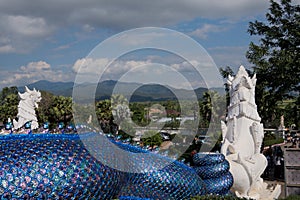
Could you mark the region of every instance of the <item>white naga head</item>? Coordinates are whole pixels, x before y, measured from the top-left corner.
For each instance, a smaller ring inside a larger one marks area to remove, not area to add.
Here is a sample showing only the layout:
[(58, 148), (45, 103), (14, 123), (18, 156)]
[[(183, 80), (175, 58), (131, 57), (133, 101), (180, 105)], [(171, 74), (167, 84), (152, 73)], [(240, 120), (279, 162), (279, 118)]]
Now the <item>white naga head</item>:
[(18, 120), (19, 121), (13, 120), (14, 128), (17, 129), (22, 127), (25, 123), (30, 122), (31, 122), (31, 128), (34, 129), (38, 128), (38, 123), (35, 111), (35, 108), (38, 108), (38, 103), (42, 100), (41, 93), (35, 89), (31, 90), (26, 87), (25, 85), (25, 92), (23, 93), (18, 92), (20, 99), (18, 107), (18, 116), (17, 114)]
[(40, 91), (38, 91), (34, 88), (35, 89), (31, 90), (26, 86), (25, 87), (25, 93), (21, 94), (20, 92), (19, 95), (21, 99), (21, 100), (25, 100), (26, 101), (33, 106), (33, 107), (38, 108), (38, 104), (41, 100), (42, 99)]
[(251, 79), (249, 76), (249, 75), (245, 69), (244, 66), (241, 65), (238, 71), (238, 72), (235, 77), (233, 77), (229, 75), (227, 80), (227, 84), (229, 85), (230, 90), (236, 91), (237, 90), (241, 87), (244, 87), (250, 89), (254, 89), (256, 85), (257, 78), (255, 73)]

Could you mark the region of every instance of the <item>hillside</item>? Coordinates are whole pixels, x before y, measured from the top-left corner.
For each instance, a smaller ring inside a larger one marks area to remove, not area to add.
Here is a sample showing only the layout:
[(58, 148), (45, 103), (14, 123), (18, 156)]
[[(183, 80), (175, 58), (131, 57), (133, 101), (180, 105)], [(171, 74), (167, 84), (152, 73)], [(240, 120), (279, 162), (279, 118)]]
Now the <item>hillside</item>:
[[(155, 101), (170, 100), (178, 99), (176, 97), (186, 100), (193, 98), (195, 98), (195, 93), (198, 99), (202, 98), (203, 92), (208, 90), (205, 88), (198, 88), (193, 91), (184, 89), (177, 89), (167, 86), (158, 85), (158, 84), (143, 85), (139, 83), (130, 83), (120, 82), (109, 80), (98, 83), (95, 96), (96, 100), (101, 100), (110, 98), (112, 93), (121, 93), (116, 90), (120, 90), (123, 95), (130, 99), (131, 102)], [(43, 80), (27, 85), (30, 89), (36, 88), (37, 90), (41, 90), (49, 92), (55, 95), (60, 95), (69, 97), (72, 96), (73, 91), (73, 87), (76, 87), (79, 91), (83, 91), (80, 95), (80, 99), (84, 101), (87, 97), (88, 91), (93, 90), (95, 86), (90, 83), (85, 83), (74, 86), (73, 82), (52, 82)], [(223, 88), (217, 88), (213, 89), (217, 91), (223, 95), (225, 92)], [(17, 87), (20, 92), (24, 92), (24, 86)]]

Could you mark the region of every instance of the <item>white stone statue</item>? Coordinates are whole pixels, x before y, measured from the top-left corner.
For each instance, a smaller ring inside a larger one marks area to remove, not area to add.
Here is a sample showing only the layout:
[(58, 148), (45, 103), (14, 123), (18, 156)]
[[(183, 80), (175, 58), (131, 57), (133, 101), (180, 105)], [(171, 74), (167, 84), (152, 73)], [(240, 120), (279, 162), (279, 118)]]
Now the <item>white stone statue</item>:
[(228, 107), (228, 115), (225, 122), (221, 121), (223, 139), (221, 151), (226, 157), (230, 164), (230, 171), (232, 174), (234, 179), (234, 183), (231, 189), (238, 197), (241, 197), (257, 199), (272, 199), (276, 198), (280, 195), (281, 189), (278, 184), (273, 191), (267, 190), (267, 185), (260, 176), (262, 175), (267, 165), (267, 161), (264, 155), (260, 153), (260, 150), (264, 135), (263, 125), (257, 111), (257, 107), (255, 101), (255, 97), (256, 75), (250, 78), (244, 67), (240, 66), (238, 73), (235, 77), (229, 76), (227, 82), (229, 86), (230, 100), (230, 104)]
[(18, 129), (22, 127), (25, 123), (30, 122), (31, 122), (31, 129), (36, 129), (39, 127), (38, 122), (36, 115), (35, 108), (39, 108), (37, 103), (41, 101), (41, 93), (38, 91), (34, 89), (32, 91), (28, 89), (29, 88), (25, 86), (26, 91), (22, 94), (19, 92), (20, 101), (18, 107), (18, 112), (17, 116), (19, 121), (13, 120), (14, 129)]

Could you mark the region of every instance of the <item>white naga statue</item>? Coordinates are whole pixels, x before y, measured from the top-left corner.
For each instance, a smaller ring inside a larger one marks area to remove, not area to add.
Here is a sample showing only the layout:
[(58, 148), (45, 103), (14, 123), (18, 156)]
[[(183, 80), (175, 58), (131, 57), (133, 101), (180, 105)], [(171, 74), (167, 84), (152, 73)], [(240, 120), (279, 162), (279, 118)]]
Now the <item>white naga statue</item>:
[(32, 91), (30, 90), (25, 86), (26, 91), (22, 94), (19, 92), (20, 101), (18, 107), (18, 112), (17, 116), (19, 121), (13, 120), (14, 129), (17, 129), (22, 127), (25, 123), (30, 122), (31, 122), (31, 129), (36, 129), (39, 127), (38, 122), (36, 115), (35, 108), (39, 108), (37, 103), (41, 101), (41, 93), (38, 91), (34, 89)]
[(257, 111), (257, 107), (255, 101), (255, 97), (256, 75), (250, 78), (244, 67), (240, 66), (238, 73), (235, 77), (229, 76), (227, 82), (229, 87), (230, 99), (230, 104), (228, 107), (228, 115), (226, 119), (226, 124), (222, 120), (222, 130), (223, 142), (221, 150), (221, 153), (225, 155), (230, 164), (230, 171), (232, 174), (234, 179), (234, 183), (231, 189), (237, 196), (241, 197), (257, 199), (272, 199), (276, 198), (280, 195), (281, 189), (278, 184), (272, 191), (266, 189), (267, 185), (260, 176), (262, 175), (267, 165), (267, 161), (264, 155), (260, 153), (260, 151), (264, 135), (263, 125)]

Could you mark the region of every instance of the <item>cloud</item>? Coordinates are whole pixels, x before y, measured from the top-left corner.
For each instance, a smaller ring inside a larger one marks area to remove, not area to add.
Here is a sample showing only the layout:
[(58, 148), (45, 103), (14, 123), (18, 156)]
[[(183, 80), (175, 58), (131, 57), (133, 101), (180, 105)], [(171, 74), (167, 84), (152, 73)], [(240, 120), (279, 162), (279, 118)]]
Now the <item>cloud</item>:
[(0, 14), (0, 53), (22, 53), (29, 52), (37, 46), (39, 42), (43, 40), (48, 36), (55, 30), (54, 26), (49, 25), (44, 18), (40, 17), (36, 17), (17, 15), (10, 15)]
[(9, 86), (14, 85), (19, 86), (24, 85), (40, 80), (47, 80), (56, 82), (57, 81), (64, 81), (73, 80), (74, 73), (65, 73), (61, 70), (53, 70), (50, 65), (47, 62), (43, 61), (39, 61), (37, 62), (31, 62), (24, 66), (22, 66), (17, 70), (12, 73), (11, 71), (6, 71), (2, 72), (2, 75), (0, 81), (0, 86)]
[(52, 31), (48, 30), (50, 29), (46, 23), (45, 19), (38, 17), (35, 18), (26, 16), (7, 16), (6, 18), (7, 24), (6, 29), (17, 34), (23, 35), (24, 37), (28, 36), (33, 37), (42, 37), (50, 33)]
[[(207, 63), (200, 63), (195, 60), (189, 62), (185, 61), (181, 61), (172, 63), (157, 62), (150, 59), (142, 60), (118, 60), (111, 63), (111, 60), (104, 58), (99, 59), (87, 58), (83, 58), (76, 61), (73, 66), (73, 70), (76, 74), (76, 83), (81, 83), (90, 82), (94, 83), (99, 81), (110, 80), (121, 80), (121, 82), (134, 82), (143, 83), (147, 78), (151, 77), (152, 80), (156, 80), (156, 83), (163, 83), (171, 86), (177, 88), (188, 88), (191, 86), (196, 88), (200, 86), (205, 86), (203, 79), (199, 73), (194, 67), (211, 68), (211, 64)], [(178, 75), (186, 78), (187, 82), (185, 81), (176, 81)], [(159, 60), (156, 56), (154, 60)]]
[(145, 30), (145, 32), (139, 32), (128, 34), (123, 34), (122, 36), (118, 37), (113, 40), (115, 44), (119, 45), (132, 46), (137, 46), (144, 45), (148, 44), (148, 45), (158, 41), (159, 42), (165, 39), (169, 35), (166, 35), (166, 33), (160, 30), (154, 31), (148, 32), (150, 31)]
[[(98, 80), (101, 76), (101, 81), (106, 80), (117, 80), (125, 73), (136, 67), (142, 66), (150, 63), (148, 61), (126, 60), (118, 60), (111, 63), (112, 60), (105, 58), (94, 59), (92, 58), (81, 58), (83, 59), (78, 59), (74, 64), (72, 68), (74, 73), (75, 72), (78, 78), (77, 81), (81, 82), (98, 82)], [(79, 80), (80, 77), (80, 81)]]
[(107, 64), (108, 64), (109, 60), (105, 58), (101, 59), (83, 58), (81, 59), (77, 59), (72, 68), (75, 73), (88, 74), (94, 74), (96, 70), (97, 71), (103, 70)]
[(125, 0), (101, 1), (89, 0), (85, 1), (77, 0), (71, 0), (35, 1), (34, 3), (20, 2), (17, 0), (2, 0), (0, 3), (1, 7), (0, 12), (10, 16), (20, 15), (24, 18), (28, 17), (43, 24), (43, 19), (49, 24), (64, 25), (69, 24), (80, 24), (89, 31), (92, 27), (123, 28), (127, 28), (141, 26), (163, 26), (176, 23), (183, 20), (190, 20), (196, 17), (215, 18), (234, 18), (254, 15), (266, 9), (268, 5), (268, 1), (254, 0), (238, 0), (240, 1), (225, 0), (221, 1), (217, 0), (188, 0), (184, 1), (180, 0), (154, 0), (150, 2), (146, 1), (134, 0), (129, 1)]
[(0, 47), (0, 53), (10, 53), (15, 51), (15, 49), (9, 44), (5, 44), (1, 46)]
[(44, 61), (40, 61), (36, 62), (31, 62), (26, 65), (28, 66), (21, 66), (20, 69), (25, 72), (40, 71), (46, 70), (50, 70), (51, 68), (51, 66), (47, 63)]
[(91, 32), (96, 29), (92, 26), (88, 24), (84, 24), (82, 27), (82, 30), (84, 30), (84, 32)]
[(227, 28), (221, 26), (210, 24), (205, 24), (200, 28), (199, 28), (194, 31), (190, 33), (190, 35), (195, 36), (202, 39), (206, 39), (210, 33), (222, 32), (226, 30)]
[[(268, 6), (268, 2), (259, 0), (238, 0), (240, 1), (225, 0), (221, 1), (217, 0), (188, 0), (184, 1), (180, 0), (156, 0), (150, 1), (130, 0), (132, 1), (124, 0), (101, 1), (89, 0), (85, 1), (79, 0), (74, 0), (32, 1), (29, 4), (28, 1), (8, 0), (0, 0), (0, 53), (8, 53), (12, 52), (23, 53), (29, 52), (33, 49), (48, 37), (52, 35), (55, 31), (67, 29), (68, 27), (77, 28), (86, 33), (92, 32), (100, 28), (118, 31), (136, 27), (151, 26), (161, 26), (166, 27), (198, 18), (228, 19), (252, 16), (265, 11)], [(209, 31), (214, 31), (214, 28), (206, 25), (206, 29), (200, 29), (194, 33), (205, 38), (205, 34)], [(6, 42), (1, 41), (1, 38), (7, 38)]]

